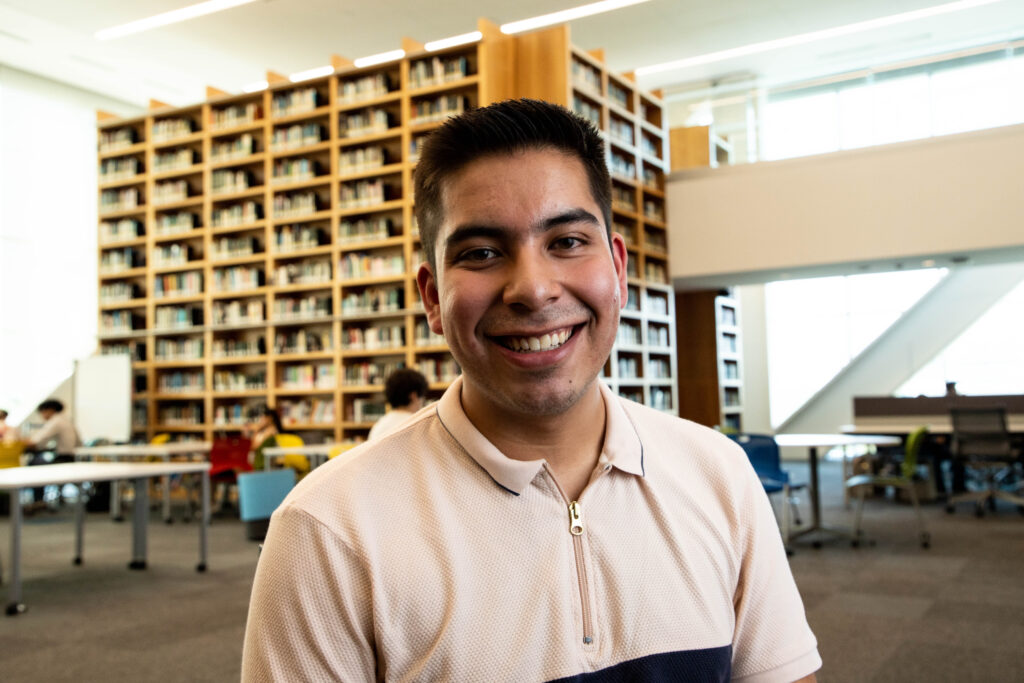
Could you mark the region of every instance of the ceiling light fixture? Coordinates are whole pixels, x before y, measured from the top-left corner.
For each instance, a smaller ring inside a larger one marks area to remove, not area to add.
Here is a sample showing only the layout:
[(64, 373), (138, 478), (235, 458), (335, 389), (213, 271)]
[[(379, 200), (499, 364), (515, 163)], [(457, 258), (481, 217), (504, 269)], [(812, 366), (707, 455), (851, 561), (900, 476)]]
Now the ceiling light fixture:
[(472, 32), (458, 35), (438, 40), (425, 43), (424, 48), (428, 51), (435, 51), (479, 41), (483, 38), (481, 31), (474, 31)]
[(335, 70), (333, 66), (327, 65), (306, 70), (290, 74), (288, 77), (290, 82), (298, 82), (315, 78), (332, 75)]
[(209, 0), (199, 3), (131, 22), (97, 31), (94, 35), (97, 40), (109, 40), (167, 25), (181, 22), (254, 2), (256, 0)]
[(597, 2), (509, 23), (504, 24), (500, 26), (501, 32), (507, 34), (515, 34), (555, 24), (563, 23), (577, 19), (642, 3), (649, 0), (604, 0)]
[(267, 89), (269, 85), (268, 81), (264, 80), (263, 81), (259, 81), (248, 84), (242, 87), (243, 92), (248, 93), (256, 92)]
[(353, 63), (358, 68), (379, 64), (400, 59), (406, 55), (405, 51), (400, 49), (389, 51), (355, 59)]
[(635, 73), (639, 76), (643, 76), (717, 62), (725, 60), (852, 34), (865, 31), (913, 21), (943, 14), (965, 10), (998, 2), (1003, 0), (958, 0), (958, 1), (854, 23), (842, 26), (771, 40), (653, 65), (636, 68)]

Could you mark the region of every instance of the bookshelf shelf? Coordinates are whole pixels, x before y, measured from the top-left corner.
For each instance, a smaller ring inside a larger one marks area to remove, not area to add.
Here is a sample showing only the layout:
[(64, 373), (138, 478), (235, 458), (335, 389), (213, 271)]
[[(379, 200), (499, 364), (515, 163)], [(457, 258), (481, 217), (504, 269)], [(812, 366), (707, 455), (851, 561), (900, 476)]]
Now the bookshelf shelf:
[[(659, 251), (665, 224), (645, 217), (645, 201), (664, 204), (665, 142), (660, 99), (638, 89), (629, 77), (609, 73), (600, 56), (571, 49), (567, 27), (543, 30), (527, 38), (503, 36), (496, 26), (481, 20), (482, 41), (431, 53), (414, 49), (403, 59), (367, 68), (339, 67), (331, 75), (299, 83), (275, 83), (263, 91), (229, 96), (215, 91), (205, 103), (176, 109), (160, 105), (144, 117), (126, 120), (104, 118), (99, 124), (101, 177), (98, 188), (103, 200), (99, 283), (108, 298), (101, 298), (101, 351), (133, 353), (137, 436), (149, 438), (158, 431), (212, 438), (215, 432), (239, 430), (247, 410), (264, 401), (279, 408), (287, 428), (318, 440), (361, 441), (383, 407), (382, 378), (395, 366), (417, 367), (427, 375), (434, 398), (450, 385), (457, 369), (443, 340), (428, 333), (414, 278), (422, 249), (413, 218), (412, 175), (420, 140), (455, 112), (515, 96), (537, 97), (570, 106), (582, 101), (602, 128), (609, 160), (616, 164), (616, 185), (630, 200), (615, 209), (615, 220), (630, 232), (631, 286), (641, 303), (651, 293), (661, 296), (669, 310), (648, 311), (642, 304), (622, 316), (636, 326), (639, 343), (614, 350), (636, 364), (635, 377), (621, 379), (625, 394), (656, 406), (656, 398), (674, 407), (674, 345), (644, 346), (648, 325), (657, 324), (674, 335), (671, 287), (659, 288), (643, 276), (667, 269), (667, 254)], [(301, 380), (312, 365), (322, 386)], [(176, 257), (186, 252), (187, 262), (161, 263), (160, 257)], [(575, 84), (571, 73), (580, 67), (591, 70)], [(301, 279), (326, 272), (327, 278), (313, 282)], [(613, 362), (608, 381), (618, 388)], [(179, 198), (158, 204), (153, 195)]]

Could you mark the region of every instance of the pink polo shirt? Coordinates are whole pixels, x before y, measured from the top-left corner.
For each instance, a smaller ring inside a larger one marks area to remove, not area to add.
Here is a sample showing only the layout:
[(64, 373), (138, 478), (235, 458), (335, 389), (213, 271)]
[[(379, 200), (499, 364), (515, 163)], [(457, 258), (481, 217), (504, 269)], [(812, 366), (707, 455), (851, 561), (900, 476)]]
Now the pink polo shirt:
[(274, 514), (254, 582), (243, 659), (243, 680), (535, 681), (684, 680), (794, 681), (818, 669), (821, 662), (792, 578), (770, 504), (742, 449), (716, 432), (617, 397), (602, 385), (607, 416), (605, 440), (594, 474), (577, 501), (567, 501), (543, 460), (521, 462), (504, 457), (470, 422), (460, 406), (461, 381), (455, 381), (439, 402), (424, 409), (395, 433), (352, 451), (349, 460), (322, 465), (301, 482)]

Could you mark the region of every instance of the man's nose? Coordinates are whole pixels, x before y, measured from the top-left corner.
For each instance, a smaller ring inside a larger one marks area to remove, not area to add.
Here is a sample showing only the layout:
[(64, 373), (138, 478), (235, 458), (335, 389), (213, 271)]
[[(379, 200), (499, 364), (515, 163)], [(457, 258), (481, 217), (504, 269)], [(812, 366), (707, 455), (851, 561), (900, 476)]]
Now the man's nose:
[(518, 254), (511, 263), (507, 271), (508, 278), (504, 288), (503, 300), (506, 305), (525, 307), (529, 309), (537, 309), (558, 298), (562, 292), (561, 269), (549, 258), (536, 254)]

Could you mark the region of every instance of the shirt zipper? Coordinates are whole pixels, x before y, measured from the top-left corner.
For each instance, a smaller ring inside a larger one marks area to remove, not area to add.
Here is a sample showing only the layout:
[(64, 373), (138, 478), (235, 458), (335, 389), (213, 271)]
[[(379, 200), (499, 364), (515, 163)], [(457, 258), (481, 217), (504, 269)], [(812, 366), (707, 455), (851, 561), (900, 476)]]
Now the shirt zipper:
[(578, 501), (573, 501), (568, 505), (569, 515), (569, 531), (573, 538), (574, 551), (577, 568), (578, 586), (580, 591), (583, 629), (583, 644), (588, 645), (593, 644), (593, 628), (590, 608), (588, 579), (584, 562), (582, 539), (584, 528), (581, 513), (581, 507)]

